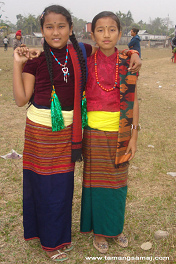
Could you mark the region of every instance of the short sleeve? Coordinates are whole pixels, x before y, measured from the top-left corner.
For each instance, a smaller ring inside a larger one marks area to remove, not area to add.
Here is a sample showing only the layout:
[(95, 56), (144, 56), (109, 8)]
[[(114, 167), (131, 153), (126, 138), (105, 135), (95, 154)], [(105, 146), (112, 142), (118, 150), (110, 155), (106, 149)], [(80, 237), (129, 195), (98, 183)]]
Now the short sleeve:
[(86, 51), (87, 57), (90, 57), (92, 52), (92, 46), (89, 44), (84, 43), (84, 44)]
[(38, 59), (36, 58), (37, 59), (29, 60), (28, 60), (24, 67), (23, 72), (29, 73), (35, 76), (36, 76), (36, 73), (38, 65)]

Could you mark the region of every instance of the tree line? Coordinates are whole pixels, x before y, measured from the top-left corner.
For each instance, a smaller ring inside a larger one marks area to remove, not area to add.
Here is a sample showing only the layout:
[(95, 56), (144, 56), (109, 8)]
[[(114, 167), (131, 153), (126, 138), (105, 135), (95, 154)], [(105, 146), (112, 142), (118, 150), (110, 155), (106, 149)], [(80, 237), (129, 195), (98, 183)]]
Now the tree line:
[[(143, 22), (141, 19), (139, 22), (135, 22), (132, 16), (131, 10), (126, 13), (122, 13), (120, 10), (119, 12), (116, 12), (116, 14), (119, 18), (121, 22), (123, 35), (125, 35), (129, 32), (132, 27), (136, 27), (141, 30), (146, 30), (149, 34), (170, 36), (174, 31), (174, 26), (173, 28), (172, 22), (168, 17), (164, 19), (158, 17), (153, 20), (151, 18), (149, 23)], [(23, 35), (32, 35), (33, 32), (40, 32), (40, 16), (37, 16), (30, 14), (28, 16), (24, 16), (20, 14), (16, 15), (17, 21), (15, 25), (10, 22), (6, 23), (2, 20), (1, 19), (0, 26), (0, 31), (8, 35), (8, 34), (16, 31), (17, 30), (21, 29)], [(81, 36), (83, 37), (87, 37), (87, 33), (85, 31), (85, 26), (87, 22), (87, 21), (78, 18), (72, 15), (74, 27), (74, 31), (77, 37)]]

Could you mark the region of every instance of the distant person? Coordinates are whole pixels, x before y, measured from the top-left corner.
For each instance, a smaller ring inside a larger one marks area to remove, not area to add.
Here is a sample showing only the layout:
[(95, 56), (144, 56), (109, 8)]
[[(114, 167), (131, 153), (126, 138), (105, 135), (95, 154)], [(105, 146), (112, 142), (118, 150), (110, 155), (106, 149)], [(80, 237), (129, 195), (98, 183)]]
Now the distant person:
[(176, 49), (176, 36), (175, 36), (171, 39), (171, 43), (172, 51), (175, 47)]
[(140, 42), (141, 40), (138, 34), (139, 30), (140, 29), (134, 28), (131, 29), (131, 34), (132, 38), (130, 42), (128, 44), (129, 49), (137, 50), (139, 52), (139, 56), (141, 57), (141, 53)]
[(16, 32), (15, 39), (13, 44), (13, 48), (14, 50), (18, 47), (25, 47), (26, 45), (22, 43), (22, 37), (21, 30), (19, 30)]
[(173, 55), (171, 59), (174, 59), (174, 52), (175, 54), (174, 49), (176, 49), (176, 36), (174, 36), (171, 40), (171, 44)]
[(4, 51), (7, 51), (9, 41), (8, 40), (7, 36), (5, 36), (4, 40), (3, 38), (4, 47)]

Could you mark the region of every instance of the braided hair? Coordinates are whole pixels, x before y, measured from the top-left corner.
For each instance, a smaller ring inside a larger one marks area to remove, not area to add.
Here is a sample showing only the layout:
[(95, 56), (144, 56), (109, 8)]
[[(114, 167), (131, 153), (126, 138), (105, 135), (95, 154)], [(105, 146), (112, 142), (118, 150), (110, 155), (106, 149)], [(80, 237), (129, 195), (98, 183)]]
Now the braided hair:
[[(72, 24), (73, 24), (71, 16), (69, 12), (63, 7), (59, 5), (52, 5), (48, 7), (43, 11), (43, 12), (40, 19), (41, 28), (43, 29), (43, 25), (45, 20), (45, 16), (52, 12), (58, 14), (62, 14), (66, 19), (69, 25), (69, 28), (71, 28)], [(83, 90), (85, 90), (86, 82), (86, 67), (85, 62), (82, 51), (79, 45), (74, 33), (72, 31), (72, 35), (69, 37), (77, 54), (81, 69), (82, 77), (82, 82)], [(51, 90), (53, 87), (53, 76), (52, 57), (50, 52), (50, 48), (45, 39), (44, 41), (44, 45), (43, 45), (49, 74), (50, 78), (51, 86)]]

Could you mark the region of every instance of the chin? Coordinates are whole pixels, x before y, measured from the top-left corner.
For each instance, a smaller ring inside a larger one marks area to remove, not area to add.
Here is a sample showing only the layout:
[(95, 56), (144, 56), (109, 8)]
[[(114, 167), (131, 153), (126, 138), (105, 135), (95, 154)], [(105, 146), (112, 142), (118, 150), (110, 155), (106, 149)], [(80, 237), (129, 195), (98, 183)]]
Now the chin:
[(63, 45), (59, 44), (53, 44), (50, 46), (56, 49), (62, 49), (66, 44)]

